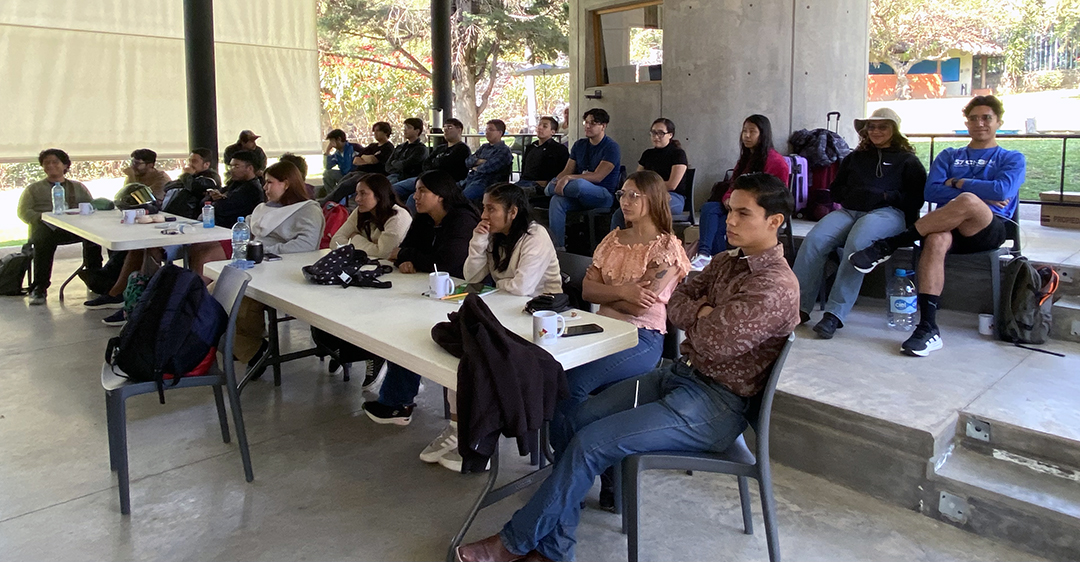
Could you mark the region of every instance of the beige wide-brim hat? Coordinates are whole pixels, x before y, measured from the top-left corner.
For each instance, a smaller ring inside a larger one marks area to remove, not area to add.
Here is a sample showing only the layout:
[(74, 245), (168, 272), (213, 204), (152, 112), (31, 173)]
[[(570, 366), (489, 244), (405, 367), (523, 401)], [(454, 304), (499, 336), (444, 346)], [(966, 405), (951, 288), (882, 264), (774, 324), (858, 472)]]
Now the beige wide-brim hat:
[(869, 121), (892, 121), (897, 132), (900, 130), (901, 120), (898, 114), (894, 111), (888, 108), (879, 108), (872, 113), (867, 119), (854, 119), (854, 129), (861, 135), (864, 128)]

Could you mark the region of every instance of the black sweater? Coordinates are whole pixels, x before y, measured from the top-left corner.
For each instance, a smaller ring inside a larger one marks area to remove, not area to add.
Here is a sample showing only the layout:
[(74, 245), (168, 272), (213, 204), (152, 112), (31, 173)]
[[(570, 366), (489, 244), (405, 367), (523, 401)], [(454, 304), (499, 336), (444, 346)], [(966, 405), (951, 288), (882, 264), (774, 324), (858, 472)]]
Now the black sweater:
[(434, 148), (423, 163), (423, 171), (441, 170), (450, 174), (456, 182), (464, 180), (468, 174), (468, 169), (465, 162), (471, 154), (470, 148), (463, 142), (459, 142), (454, 145), (443, 144)]
[(421, 174), (423, 163), (428, 154), (428, 147), (418, 140), (414, 142), (404, 142), (395, 147), (390, 157), (385, 164), (387, 175), (397, 174), (400, 180), (416, 177)]
[(537, 140), (525, 147), (522, 162), (521, 180), (545, 182), (554, 178), (564, 169), (569, 157), (569, 149), (552, 138), (539, 145)]
[(561, 365), (549, 352), (508, 330), (502, 325), (480, 297), (470, 294), (458, 311), (449, 314), (449, 321), (436, 324), (431, 331), (433, 340), (460, 360), (457, 371), (457, 408), (459, 419), (459, 452), (462, 457), (462, 472), (483, 471), (490, 457), (497, 451), (500, 434), (517, 439), (519, 454), (525, 455), (535, 451), (537, 446), (536, 436), (543, 426), (544, 420), (552, 420), (557, 400), (569, 396), (565, 374)]
[(230, 228), (236, 223), (238, 217), (251, 215), (256, 206), (264, 201), (264, 191), (258, 177), (246, 181), (230, 180), (225, 186), (223, 190), (225, 198), (212, 202), (215, 212), (215, 223), (219, 226)]
[(449, 273), (452, 277), (463, 278), (463, 266), (468, 256), (469, 246), (473, 232), (480, 220), (480, 216), (470, 203), (451, 208), (438, 227), (428, 214), (417, 214), (400, 246), (395, 265), (399, 266), (406, 262), (411, 262), (417, 271), (431, 273), (437, 265), (439, 271)]
[(927, 176), (926, 170), (916, 155), (897, 148), (890, 147), (883, 149), (855, 150), (841, 161), (836, 177), (830, 187), (833, 200), (849, 210), (866, 212), (889, 206), (895, 207), (904, 212), (908, 225), (914, 223), (924, 202), (923, 194)]

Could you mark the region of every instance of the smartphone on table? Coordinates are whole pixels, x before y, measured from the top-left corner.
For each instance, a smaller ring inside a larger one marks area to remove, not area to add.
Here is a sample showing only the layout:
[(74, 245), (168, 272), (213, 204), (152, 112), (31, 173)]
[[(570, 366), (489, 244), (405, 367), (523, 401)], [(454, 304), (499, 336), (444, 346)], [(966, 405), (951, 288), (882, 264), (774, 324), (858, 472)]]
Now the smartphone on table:
[(597, 324), (591, 323), (590, 324), (586, 324), (567, 327), (562, 337), (569, 337), (578, 336), (603, 332), (603, 328)]

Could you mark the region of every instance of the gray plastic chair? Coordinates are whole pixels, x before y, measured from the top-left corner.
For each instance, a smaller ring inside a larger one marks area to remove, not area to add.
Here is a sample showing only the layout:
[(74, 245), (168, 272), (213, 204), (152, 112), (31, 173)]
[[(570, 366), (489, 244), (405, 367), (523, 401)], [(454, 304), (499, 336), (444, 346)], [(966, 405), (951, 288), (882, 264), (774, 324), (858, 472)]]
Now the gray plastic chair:
[(628, 562), (637, 562), (639, 558), (638, 527), (639, 523), (639, 474), (646, 470), (668, 469), (729, 474), (737, 476), (745, 534), (753, 534), (753, 527), (747, 478), (755, 478), (759, 484), (770, 562), (780, 562), (780, 554), (769, 457), (769, 426), (774, 395), (783, 365), (795, 339), (795, 334), (790, 334), (778, 357), (771, 367), (766, 386), (760, 394), (751, 399), (747, 413), (747, 418), (757, 437), (754, 452), (750, 451), (742, 435), (722, 453), (662, 451), (630, 455), (623, 460), (621, 468), (623, 531), (627, 536)]
[[(229, 313), (229, 320), (222, 344), (218, 347), (224, 366), (223, 371), (216, 363), (206, 375), (181, 378), (177, 385), (165, 384), (165, 391), (200, 386), (211, 386), (214, 394), (223, 441), (228, 444), (230, 440), (227, 415), (225, 411), (222, 387), (227, 389), (247, 483), (254, 480), (232, 358), (236, 324), (236, 316), (246, 288), (251, 279), (248, 273), (232, 267), (225, 267), (214, 287), (213, 296)], [(121, 514), (130, 514), (129, 476), (126, 424), (126, 399), (132, 396), (157, 392), (156, 382), (133, 382), (123, 376), (106, 362), (102, 365), (101, 382), (106, 394), (106, 408), (111, 470), (118, 472), (118, 480)]]

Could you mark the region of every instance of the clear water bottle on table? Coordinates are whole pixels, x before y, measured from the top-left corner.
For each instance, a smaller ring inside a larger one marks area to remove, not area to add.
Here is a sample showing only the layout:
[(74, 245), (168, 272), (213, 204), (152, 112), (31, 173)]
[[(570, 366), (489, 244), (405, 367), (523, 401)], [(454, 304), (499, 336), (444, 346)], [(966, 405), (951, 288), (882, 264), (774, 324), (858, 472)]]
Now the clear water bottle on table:
[(60, 182), (54, 182), (52, 189), (52, 214), (57, 215), (63, 215), (67, 207), (66, 202), (66, 196), (65, 189)]
[(213, 206), (210, 202), (206, 202), (202, 210), (202, 223), (204, 228), (215, 228), (215, 211)]
[(247, 245), (250, 239), (250, 228), (246, 223), (244, 217), (239, 217), (232, 229), (232, 238), (233, 262), (247, 261)]
[(916, 323), (917, 307), (917, 292), (914, 282), (915, 271), (895, 268), (893, 277), (889, 279), (887, 301), (888, 299), (888, 324), (891, 328), (902, 331), (910, 331), (914, 329)]

